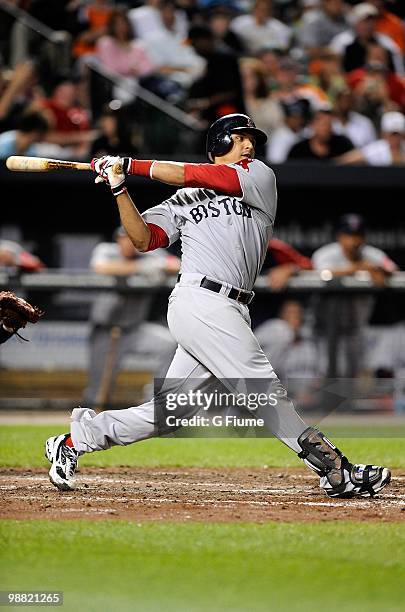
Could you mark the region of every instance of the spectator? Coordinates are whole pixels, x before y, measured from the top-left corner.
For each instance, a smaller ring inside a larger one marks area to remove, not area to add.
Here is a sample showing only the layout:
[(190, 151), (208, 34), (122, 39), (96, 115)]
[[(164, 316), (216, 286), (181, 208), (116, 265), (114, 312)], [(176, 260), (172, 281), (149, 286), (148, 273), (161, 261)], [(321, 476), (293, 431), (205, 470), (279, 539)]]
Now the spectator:
[(94, 135), (90, 128), (89, 113), (79, 102), (79, 83), (68, 78), (62, 77), (55, 83), (50, 98), (45, 98), (40, 102), (40, 106), (46, 117), (49, 123), (50, 130), (47, 136), (48, 142), (62, 146), (74, 146), (74, 153), (79, 156), (85, 156), (88, 151), (89, 143)]
[(76, 57), (95, 53), (97, 40), (107, 33), (107, 29), (108, 23), (114, 10), (111, 4), (110, 0), (94, 0), (81, 9), (79, 18), (85, 29), (79, 34), (73, 47), (73, 55)]
[(277, 75), (279, 70), (280, 58), (280, 53), (276, 50), (271, 47), (267, 46), (259, 50), (256, 57), (260, 60), (263, 68), (263, 72), (266, 84), (269, 91), (272, 91), (276, 86)]
[(146, 43), (149, 55), (156, 68), (156, 72), (166, 79), (173, 81), (183, 88), (188, 89), (192, 83), (203, 73), (206, 63), (202, 57), (197, 54), (192, 46), (185, 43), (184, 38), (176, 29), (176, 16), (177, 12), (173, 0), (162, 0), (159, 10), (161, 26), (155, 33), (148, 36)]
[(35, 86), (37, 81), (34, 66), (32, 60), (19, 63), (9, 75), (9, 79), (5, 79), (5, 70), (2, 76), (2, 82), (0, 86), (0, 132), (15, 128), (22, 115), (36, 99), (39, 94)]
[(205, 26), (194, 26), (190, 29), (189, 36), (192, 45), (197, 53), (206, 60), (206, 68), (204, 74), (193, 83), (189, 91), (189, 98), (187, 102), (187, 108), (209, 123), (226, 114), (237, 112), (245, 113), (245, 109), (241, 78), (238, 62), (234, 55), (220, 51), (216, 47), (215, 39), (211, 30)]
[(384, 113), (381, 122), (381, 139), (370, 143), (363, 147), (349, 152), (342, 156), (338, 161), (344, 164), (364, 163), (375, 166), (401, 165), (405, 164), (405, 117), (402, 113), (395, 111)]
[(401, 19), (391, 12), (386, 8), (389, 3), (385, 0), (369, 0), (372, 5), (376, 8), (378, 12), (376, 24), (376, 31), (389, 37), (393, 40), (403, 53), (405, 53), (405, 27)]
[(367, 54), (366, 65), (362, 68), (355, 69), (347, 75), (347, 83), (354, 93), (356, 100), (357, 107), (371, 117), (379, 117), (382, 109), (389, 110), (395, 110), (389, 106), (392, 106), (393, 101), (401, 110), (405, 111), (405, 82), (403, 77), (400, 77), (389, 69), (389, 58), (387, 50), (381, 46), (373, 43), (367, 46)]
[(309, 83), (303, 83), (299, 73), (299, 67), (296, 62), (288, 58), (284, 58), (280, 60), (276, 76), (276, 81), (274, 87), (273, 95), (281, 102), (289, 102), (298, 98), (306, 98), (310, 103), (312, 111), (328, 103), (328, 98), (325, 92), (318, 87)]
[(248, 58), (242, 58), (240, 62), (246, 108), (249, 115), (258, 127), (268, 134), (274, 129), (283, 124), (283, 114), (279, 103), (270, 95), (266, 86), (263, 69), (263, 65), (258, 59)]
[(355, 147), (361, 147), (375, 141), (377, 136), (373, 123), (369, 118), (359, 113), (354, 110), (354, 96), (348, 87), (342, 89), (337, 93), (334, 107), (333, 130), (336, 134), (343, 135), (350, 139)]
[(333, 117), (330, 111), (322, 110), (316, 113), (310, 125), (312, 132), (311, 137), (307, 138), (296, 144), (292, 147), (288, 155), (288, 160), (302, 159), (327, 162), (353, 149), (353, 144), (346, 136), (334, 134), (332, 126)]
[[(337, 230), (337, 241), (326, 245), (315, 251), (312, 257), (313, 267), (318, 270), (330, 280), (335, 277), (352, 276), (360, 272), (369, 274), (373, 284), (380, 286), (384, 285), (386, 278), (394, 272), (397, 268), (394, 262), (382, 251), (365, 243), (365, 224), (363, 218), (355, 214), (348, 214), (340, 218)], [(362, 370), (364, 354), (364, 329), (370, 317), (374, 301), (371, 296), (327, 296), (319, 301), (316, 318), (316, 324), (320, 338), (324, 337), (328, 334), (330, 320), (334, 320), (336, 341), (338, 345), (338, 357), (337, 361), (338, 375), (349, 377), (354, 377)], [(331, 375), (337, 375), (332, 370)]]
[(153, 65), (148, 55), (145, 44), (139, 40), (135, 40), (130, 20), (128, 18), (125, 13), (117, 10), (112, 13), (107, 26), (107, 35), (98, 40), (96, 47), (96, 55), (105, 68), (118, 75), (125, 77), (140, 77), (150, 74), (153, 70)]
[[(146, 0), (145, 4), (142, 5), (129, 11), (128, 15), (132, 25), (134, 32), (138, 38), (145, 40), (160, 33), (164, 28), (161, 12), (160, 13), (161, 0)], [(173, 30), (180, 39), (185, 39), (188, 31), (188, 22), (186, 14), (180, 10), (176, 10), (174, 18)]]
[(18, 243), (10, 240), (0, 239), (0, 268), (13, 268), (22, 272), (37, 272), (45, 267), (42, 261), (37, 257), (26, 250)]
[(311, 260), (300, 253), (290, 245), (279, 239), (272, 238), (269, 242), (264, 268), (266, 272), (267, 285), (274, 291), (280, 291), (285, 288), (290, 278), (297, 273), (303, 270), (308, 270), (312, 269), (312, 265)]
[(302, 379), (311, 379), (310, 383), (314, 383), (314, 379), (318, 379), (322, 373), (320, 357), (309, 327), (304, 324), (304, 312), (301, 304), (294, 300), (286, 300), (281, 306), (278, 318), (267, 320), (255, 329), (255, 335), (265, 353), (282, 380), (288, 380), (289, 393), (291, 383), (302, 392)]
[(317, 59), (312, 60), (309, 66), (309, 75), (311, 84), (326, 94), (326, 100), (332, 104), (335, 102), (336, 95), (337, 91), (341, 90), (346, 84), (346, 75), (342, 70), (340, 58), (334, 53), (329, 50), (324, 50)]
[(354, 30), (341, 33), (335, 37), (330, 44), (331, 49), (336, 53), (342, 56), (343, 66), (346, 73), (364, 66), (366, 62), (367, 46), (371, 43), (376, 43), (387, 49), (390, 57), (390, 68), (398, 74), (403, 75), (404, 73), (403, 57), (399, 48), (389, 37), (376, 31), (376, 25), (377, 9), (371, 4), (367, 2), (362, 2), (352, 9), (350, 17)]
[(252, 14), (243, 15), (235, 18), (231, 24), (231, 28), (242, 40), (248, 53), (253, 55), (256, 53), (271, 41), (273, 47), (283, 50), (287, 50), (290, 45), (292, 37), (292, 32), (290, 28), (278, 20), (272, 17), (272, 0), (256, 0), (252, 10)]
[[(99, 295), (94, 303), (90, 317), (91, 325), (89, 356), (89, 376), (85, 396), (86, 405), (95, 406), (100, 403), (100, 385), (106, 368), (111, 369), (110, 395), (112, 392), (115, 378), (125, 356), (136, 353), (143, 360), (149, 356), (155, 359), (156, 371), (169, 363), (176, 346), (171, 334), (165, 326), (147, 321), (152, 301), (151, 293), (132, 295), (108, 293)], [(119, 276), (138, 275), (146, 281), (152, 282), (164, 278), (165, 274), (177, 274), (179, 267), (179, 260), (162, 250), (156, 250), (150, 253), (138, 253), (124, 230), (121, 226), (115, 231), (113, 243), (101, 243), (94, 248), (90, 263), (91, 269), (97, 273)], [(116, 343), (114, 364), (107, 361), (108, 350), (112, 337)], [(108, 405), (109, 397), (102, 399)]]
[(299, 15), (299, 19), (297, 22), (298, 26), (308, 24), (318, 18), (321, 13), (321, 0), (299, 0), (299, 7), (300, 11)]
[(0, 134), (0, 158), (4, 159), (12, 155), (38, 156), (38, 143), (42, 141), (48, 132), (49, 127), (45, 118), (40, 113), (32, 112), (24, 115), (21, 119), (17, 130), (11, 130)]
[(298, 44), (304, 48), (311, 58), (318, 57), (329, 44), (334, 37), (343, 32), (349, 29), (350, 25), (345, 15), (346, 7), (343, 0), (321, 0), (320, 10), (319, 14), (308, 23), (303, 24), (297, 31)]
[(232, 32), (231, 26), (235, 11), (230, 8), (228, 8), (224, 5), (220, 5), (209, 13), (208, 18), (208, 24), (217, 40), (221, 45), (222, 50), (229, 52), (233, 52), (242, 56), (245, 50), (243, 42), (240, 36), (233, 31)]
[(285, 115), (284, 125), (277, 127), (270, 135), (267, 147), (267, 159), (272, 163), (280, 164), (285, 162), (292, 147), (297, 143), (304, 138), (304, 129), (308, 122), (311, 114), (309, 102), (305, 99), (298, 98), (289, 102), (282, 102), (281, 105)]
[(128, 126), (123, 125), (123, 120), (118, 111), (111, 110), (107, 105), (99, 118), (99, 128), (101, 133), (99, 137), (91, 144), (90, 157), (100, 157), (104, 155), (132, 155), (137, 152), (131, 141), (128, 131)]

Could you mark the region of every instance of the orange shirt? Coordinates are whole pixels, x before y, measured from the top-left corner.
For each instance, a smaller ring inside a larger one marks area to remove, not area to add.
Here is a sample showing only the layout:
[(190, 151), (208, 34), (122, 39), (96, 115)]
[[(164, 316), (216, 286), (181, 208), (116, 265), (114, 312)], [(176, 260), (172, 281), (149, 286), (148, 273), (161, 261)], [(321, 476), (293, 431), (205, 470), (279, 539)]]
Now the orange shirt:
[[(103, 28), (106, 27), (113, 12), (112, 8), (107, 6), (105, 7), (99, 7), (96, 5), (91, 5), (86, 9), (86, 14), (89, 25), (89, 31), (93, 31), (95, 32), (100, 31), (100, 35), (104, 34)], [(81, 41), (79, 35), (79, 40), (76, 40), (73, 49), (73, 55), (76, 57), (88, 53), (95, 53), (95, 43), (91, 44)]]
[(384, 11), (383, 15), (377, 19), (377, 24), (376, 29), (378, 33), (384, 34), (388, 36), (396, 43), (403, 53), (405, 52), (405, 27), (401, 19), (392, 13), (388, 11)]

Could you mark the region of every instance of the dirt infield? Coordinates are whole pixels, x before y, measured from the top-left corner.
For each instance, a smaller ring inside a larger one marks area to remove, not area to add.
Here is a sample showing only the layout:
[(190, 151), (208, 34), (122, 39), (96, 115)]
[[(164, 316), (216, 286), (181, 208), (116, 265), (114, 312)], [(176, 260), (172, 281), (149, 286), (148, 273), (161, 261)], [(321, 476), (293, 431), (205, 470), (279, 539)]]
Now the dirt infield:
[(0, 476), (1, 499), (0, 504), (0, 518), (69, 519), (73, 518), (100, 519), (124, 519), (136, 522), (149, 521), (187, 521), (224, 522), (245, 521), (262, 523), (270, 520), (291, 521), (339, 520), (400, 521), (405, 520), (405, 472), (396, 471), (391, 484), (380, 496), (373, 499), (337, 500), (328, 499), (319, 490), (316, 477), (304, 470), (290, 469), (209, 469), (193, 468), (183, 469), (83, 468), (78, 474), (76, 492), (60, 493), (50, 484), (45, 470), (21, 469), (5, 469)]

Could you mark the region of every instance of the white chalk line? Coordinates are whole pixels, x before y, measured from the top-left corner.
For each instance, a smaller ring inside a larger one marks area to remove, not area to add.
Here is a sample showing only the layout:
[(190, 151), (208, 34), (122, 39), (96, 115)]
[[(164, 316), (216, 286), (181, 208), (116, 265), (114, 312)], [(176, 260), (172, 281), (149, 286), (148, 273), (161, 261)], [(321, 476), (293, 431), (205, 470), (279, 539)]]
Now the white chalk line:
[[(73, 512), (78, 511), (83, 512), (87, 512), (105, 511), (102, 509), (95, 509), (86, 505), (90, 502), (94, 503), (117, 502), (142, 505), (147, 504), (179, 504), (195, 506), (202, 506), (225, 507), (234, 505), (257, 506), (281, 506), (290, 505), (324, 507), (349, 508), (356, 508), (365, 510), (374, 509), (388, 509), (398, 507), (405, 507), (405, 501), (398, 499), (393, 499), (389, 500), (385, 498), (369, 500), (365, 499), (361, 500), (354, 500), (326, 501), (284, 500), (269, 500), (265, 501), (247, 500), (238, 500), (198, 499), (198, 500), (149, 497), (114, 497), (92, 496), (81, 496), (74, 492), (70, 498), (63, 497), (52, 500), (53, 504), (47, 504), (47, 506), (58, 511), (69, 512)], [(32, 496), (20, 495), (22, 496), (13, 496), (13, 500), (35, 501), (44, 502), (43, 496), (30, 495)], [(80, 508), (60, 508), (60, 504), (64, 504), (68, 501), (84, 505)], [(55, 504), (55, 501), (60, 503)]]
[[(203, 487), (213, 485), (217, 488), (222, 487), (217, 493), (245, 494), (255, 494), (259, 493), (289, 495), (299, 493), (308, 493), (313, 492), (315, 485), (315, 479), (311, 478), (314, 482), (314, 487), (298, 487), (295, 485), (286, 485), (282, 488), (265, 487), (255, 488), (239, 488), (236, 483), (199, 483), (175, 481), (172, 486), (186, 486), (190, 487), (197, 486)], [(136, 487), (134, 481), (131, 481), (131, 488), (128, 487), (128, 481), (113, 481), (99, 477), (88, 476), (83, 482), (78, 482), (79, 487), (89, 483), (89, 489), (95, 488), (99, 485), (120, 484), (125, 484), (127, 492), (141, 494), (151, 486), (167, 489), (169, 484), (165, 482), (147, 481), (138, 481), (140, 487)], [(8, 484), (6, 485), (0, 485), (0, 489), (4, 491), (13, 491), (21, 487), (17, 484)], [(48, 485), (49, 481), (47, 477), (43, 476), (34, 478), (36, 483)], [(384, 498), (400, 499), (405, 500), (405, 495), (396, 495), (386, 492)], [(24, 483), (24, 489), (27, 485), (27, 479), (20, 478), (21, 482)], [(395, 482), (395, 477), (392, 482)]]

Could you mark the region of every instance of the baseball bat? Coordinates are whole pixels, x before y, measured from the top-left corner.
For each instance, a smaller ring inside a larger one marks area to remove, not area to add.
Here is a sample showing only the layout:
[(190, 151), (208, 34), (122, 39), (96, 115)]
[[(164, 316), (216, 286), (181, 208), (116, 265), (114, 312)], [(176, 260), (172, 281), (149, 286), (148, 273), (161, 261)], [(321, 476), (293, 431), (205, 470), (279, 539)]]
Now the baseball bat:
[[(29, 172), (45, 172), (62, 169), (79, 170), (92, 171), (91, 164), (82, 162), (61, 160), (45, 158), (22, 156), (11, 156), (7, 158), (6, 163), (7, 168), (12, 171)], [(122, 165), (118, 162), (113, 165), (113, 170), (115, 174), (122, 174)]]
[(94, 411), (99, 412), (103, 410), (108, 402), (115, 377), (114, 374), (114, 369), (117, 357), (118, 350), (118, 346), (122, 333), (122, 329), (118, 326), (113, 326), (110, 333), (109, 344), (106, 354), (104, 364), (103, 371), (96, 399)]

